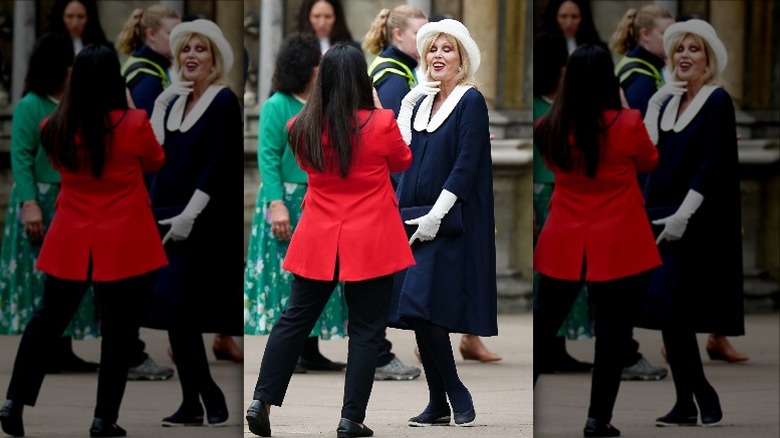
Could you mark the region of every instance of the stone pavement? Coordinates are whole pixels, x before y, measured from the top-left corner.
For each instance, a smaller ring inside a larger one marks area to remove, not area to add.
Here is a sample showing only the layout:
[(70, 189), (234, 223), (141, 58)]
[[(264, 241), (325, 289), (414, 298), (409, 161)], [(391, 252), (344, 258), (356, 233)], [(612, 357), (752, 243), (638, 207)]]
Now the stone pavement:
[[(623, 437), (644, 438), (776, 438), (780, 436), (780, 370), (779, 366), (780, 328), (778, 313), (766, 314), (750, 314), (746, 316), (746, 336), (729, 338), (736, 349), (749, 355), (751, 359), (745, 363), (732, 364), (707, 359), (705, 350), (707, 335), (699, 335), (699, 343), (707, 377), (719, 394), (724, 416), (721, 426), (709, 427), (660, 428), (654, 425), (654, 419), (667, 413), (674, 403), (674, 388), (671, 376), (657, 382), (622, 382), (611, 423), (621, 431)], [(584, 374), (560, 374), (540, 376), (534, 396), (534, 436), (538, 438), (569, 437), (581, 437), (587, 414), (590, 386), (590, 373)], [(660, 352), (662, 344), (660, 332), (641, 329), (635, 329), (635, 339), (640, 343), (640, 352), (652, 363), (658, 365), (665, 364)], [(567, 341), (567, 349), (571, 355), (581, 360), (593, 360), (593, 340)]]
[[(365, 421), (378, 438), (395, 437), (456, 437), (460, 438), (481, 437), (507, 437), (530, 438), (534, 434), (532, 422), (532, 360), (531, 341), (532, 319), (530, 314), (499, 315), (499, 336), (483, 339), (488, 348), (502, 355), (504, 359), (499, 362), (487, 364), (463, 360), (457, 350), (461, 335), (452, 335), (459, 375), (472, 394), (477, 414), (477, 426), (468, 428), (450, 427), (413, 428), (406, 425), (408, 418), (418, 414), (427, 404), (427, 387), (423, 376), (413, 381), (391, 381), (375, 382)], [(293, 376), (283, 407), (273, 407), (270, 411), (273, 437), (335, 437), (335, 430), (339, 420), (343, 391), (344, 373), (310, 372)], [(267, 336), (249, 336), (245, 338), (246, 356), (244, 383), (244, 406), (249, 405)], [(387, 336), (393, 344), (393, 351), (405, 364), (416, 364), (413, 332), (390, 329)], [(344, 361), (346, 357), (347, 340), (320, 341), (321, 352), (330, 359)], [(254, 437), (244, 425), (244, 437)]]
[[(170, 380), (153, 382), (145, 381), (128, 383), (120, 414), (118, 424), (128, 431), (128, 437), (207, 438), (240, 437), (243, 423), (242, 388), (242, 365), (230, 362), (216, 361), (211, 353), (212, 335), (203, 335), (210, 362), (212, 375), (223, 390), (229, 407), (230, 417), (226, 425), (219, 427), (190, 427), (164, 428), (160, 426), (160, 420), (177, 409), (181, 400), (180, 387), (176, 375)], [(36, 407), (25, 407), (24, 416), (26, 437), (84, 438), (88, 437), (94, 409), (97, 383), (97, 373), (46, 375)], [(0, 400), (4, 400), (20, 336), (0, 336)], [(141, 338), (146, 344), (146, 350), (154, 360), (161, 364), (173, 366), (167, 354), (167, 332), (142, 329)], [(75, 353), (87, 360), (99, 362), (99, 340), (73, 341)], [(0, 436), (5, 436), (0, 430)]]

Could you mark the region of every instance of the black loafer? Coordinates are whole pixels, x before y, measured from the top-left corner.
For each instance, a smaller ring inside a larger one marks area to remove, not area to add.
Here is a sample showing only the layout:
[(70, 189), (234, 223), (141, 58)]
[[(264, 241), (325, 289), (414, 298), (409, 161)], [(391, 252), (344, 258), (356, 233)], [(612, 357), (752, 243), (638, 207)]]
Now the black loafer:
[(23, 404), (12, 400), (6, 400), (1, 409), (0, 410), (0, 423), (2, 426), (2, 430), (7, 434), (14, 437), (24, 437), (24, 430), (22, 416), (23, 408)]
[(723, 415), (718, 396), (716, 392), (713, 389), (712, 392), (705, 397), (697, 395), (696, 398), (698, 403), (701, 416), (702, 426), (714, 426), (719, 425)]
[(695, 405), (692, 405), (682, 408), (675, 405), (671, 411), (665, 415), (656, 419), (656, 426), (661, 427), (693, 426), (697, 426), (697, 420), (698, 412)]
[(449, 425), (451, 420), (449, 407), (430, 412), (424, 412), (408, 420), (408, 425), (414, 427), (443, 426)]
[(270, 422), (267, 409), (265, 404), (259, 400), (253, 400), (250, 404), (246, 412), (246, 418), (250, 432), (258, 436), (265, 437), (271, 437), (271, 431)]
[(373, 436), (373, 431), (366, 426), (352, 421), (345, 418), (341, 418), (337, 430), (337, 438), (344, 438), (367, 437)]
[(99, 418), (94, 418), (94, 419), (90, 428), (90, 437), (123, 437), (127, 435), (127, 432), (115, 423), (109, 423)]
[(593, 418), (588, 418), (585, 427), (583, 431), (585, 437), (616, 437), (620, 436), (620, 431), (614, 427), (610, 424), (599, 421)]
[(208, 400), (204, 398), (204, 403), (206, 411), (206, 419), (209, 426), (221, 426), (225, 424), (229, 417), (228, 410), (224, 396), (220, 391), (216, 396), (208, 399)]
[(343, 371), (346, 367), (346, 363), (330, 361), (331, 360), (317, 361), (317, 362), (308, 360), (304, 358), (299, 357), (297, 364), (301, 367), (306, 370), (317, 371)]
[(454, 420), (455, 426), (462, 427), (467, 427), (475, 425), (475, 421), (476, 415), (475, 410), (473, 407), (468, 410), (462, 413), (454, 413)]

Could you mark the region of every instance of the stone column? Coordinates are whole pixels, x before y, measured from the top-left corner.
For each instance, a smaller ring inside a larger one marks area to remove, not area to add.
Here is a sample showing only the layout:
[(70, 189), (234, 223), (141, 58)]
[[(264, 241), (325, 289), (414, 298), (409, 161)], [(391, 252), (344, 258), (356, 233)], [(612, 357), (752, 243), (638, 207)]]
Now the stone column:
[(160, 5), (170, 8), (176, 11), (180, 16), (184, 16), (184, 0), (160, 0)]
[(746, 17), (745, 2), (740, 0), (720, 0), (710, 2), (710, 22), (715, 29), (726, 48), (728, 55), (728, 64), (722, 75), (722, 80), (726, 85), (725, 87), (732, 97), (737, 108), (741, 108), (744, 96), (744, 72), (745, 58), (744, 54), (745, 40), (745, 33), (743, 29)]
[(408, 4), (421, 10), (429, 16), (431, 15), (431, 11), (432, 1), (430, 0), (408, 0), (407, 3)]
[(11, 101), (13, 105), (20, 99), (24, 88), (24, 80), (30, 57), (35, 43), (36, 27), (36, 2), (21, 0), (14, 0), (13, 33), (14, 36), (12, 49), (13, 53), (12, 62)]
[[(499, 21), (499, 0), (463, 0), (463, 23), (469, 30), (472, 37), (476, 42), (481, 52), (481, 63), (476, 75), (480, 90), (485, 97), (489, 108), (494, 108), (496, 100), (499, 45), (498, 41), (499, 31), (496, 25)], [(485, 25), (491, 23), (495, 25)]]
[(244, 81), (243, 74), (243, 2), (227, 1), (216, 1), (215, 20), (233, 50), (234, 60), (231, 71), (227, 73), (226, 82), (229, 87), (242, 101)]
[(261, 41), (259, 58), (258, 105), (261, 106), (267, 98), (270, 92), (272, 75), (274, 70), (276, 55), (283, 39), (284, 28), (283, 15), (284, 10), (281, 0), (262, 0), (261, 5), (260, 41)]

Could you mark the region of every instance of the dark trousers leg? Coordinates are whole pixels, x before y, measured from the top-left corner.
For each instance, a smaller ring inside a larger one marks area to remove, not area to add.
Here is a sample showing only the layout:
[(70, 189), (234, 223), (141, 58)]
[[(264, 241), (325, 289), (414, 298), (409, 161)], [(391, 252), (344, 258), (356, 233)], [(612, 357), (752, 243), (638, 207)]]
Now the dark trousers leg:
[(168, 332), (172, 352), (175, 359), (182, 395), (182, 409), (187, 412), (199, 412), (201, 395), (205, 403), (217, 404), (222, 395), (221, 391), (211, 375), (202, 335), (200, 331), (183, 321), (179, 321)]
[[(468, 390), (459, 378), (452, 350), (449, 333), (445, 328), (424, 320), (414, 319), (413, 325), (422, 359), (423, 350), (432, 360), (433, 365), (443, 381), (453, 409), (457, 413), (465, 412), (474, 406)], [(438, 395), (431, 394), (431, 398), (438, 398)], [(429, 376), (426, 371), (426, 379)]]
[(85, 281), (73, 281), (60, 279), (52, 276), (47, 276), (44, 285), (44, 291), (40, 306), (34, 313), (25, 330), (20, 342), (9, 387), (7, 391), (7, 399), (17, 401), (34, 407), (43, 381), (48, 360), (47, 356), (55, 347), (73, 316), (88, 288), (89, 283)]
[(392, 289), (393, 276), (389, 275), (362, 281), (348, 282), (345, 286), (345, 296), (348, 307), (348, 355), (343, 403), (341, 417), (361, 424), (365, 418), (365, 413), (372, 389), (377, 360), (377, 353), (386, 325)]
[(439, 411), (445, 408), (450, 408), (447, 402), (446, 385), (444, 379), (437, 366), (431, 353), (427, 348), (419, 335), (417, 330), (415, 330), (415, 337), (420, 354), (420, 358), (425, 372), (426, 381), (429, 391), (429, 401), (428, 405), (423, 412), (431, 413)]
[(97, 400), (94, 416), (110, 423), (116, 422), (126, 385), (131, 351), (129, 347), (137, 337), (141, 319), (146, 312), (157, 275), (157, 271), (147, 274), (117, 281), (95, 283), (95, 293), (101, 313), (101, 357), (98, 377)]
[(301, 277), (295, 276), (291, 286), (291, 291), (287, 307), (273, 327), (269, 336), (263, 356), (253, 398), (268, 404), (281, 406), (298, 358), (306, 340), (337, 284), (337, 280), (325, 281), (313, 280)]
[(715, 393), (714, 389), (706, 379), (703, 368), (695, 332), (682, 321), (676, 321), (663, 328), (662, 335), (672, 373), (676, 394), (676, 400), (675, 407), (688, 412), (692, 409), (694, 393), (699, 398), (711, 399)]
[(538, 282), (538, 289), (534, 300), (533, 311), (533, 346), (534, 368), (533, 381), (535, 385), (544, 364), (552, 363), (555, 352), (555, 338), (560, 327), (571, 308), (580, 290), (582, 282), (578, 281), (567, 281), (554, 279), (540, 274)]
[(626, 355), (625, 348), (632, 336), (632, 329), (642, 309), (650, 278), (649, 271), (634, 276), (603, 282), (594, 282), (589, 285), (593, 300), (595, 313), (595, 329), (596, 335), (594, 364), (592, 376), (590, 404), (588, 416), (606, 423), (610, 421), (618, 392)]
[(386, 329), (382, 332), (378, 354), (377, 363), (377, 367), (385, 366), (391, 362), (395, 358), (395, 354), (391, 352), (392, 347), (392, 343), (387, 339), (386, 334)]

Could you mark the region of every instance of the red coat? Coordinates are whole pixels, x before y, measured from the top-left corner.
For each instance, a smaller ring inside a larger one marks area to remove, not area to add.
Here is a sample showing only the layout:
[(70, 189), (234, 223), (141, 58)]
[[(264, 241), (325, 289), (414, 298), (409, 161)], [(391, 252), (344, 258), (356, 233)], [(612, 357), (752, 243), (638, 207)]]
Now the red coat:
[(115, 110), (110, 115), (113, 123), (118, 123), (111, 136), (111, 143), (102, 176), (97, 180), (90, 171), (74, 173), (64, 168), (54, 166), (61, 174), (61, 190), (58, 196), (54, 218), (46, 234), (36, 267), (43, 272), (63, 279), (83, 281), (87, 279), (89, 263), (92, 259), (92, 281), (113, 281), (139, 275), (167, 265), (167, 261), (150, 207), (150, 203), (142, 173), (158, 171), (164, 161), (164, 151), (155, 138), (145, 111), (131, 109), (126, 111)]
[[(405, 269), (415, 263), (400, 216), (397, 200), (390, 179), (390, 172), (401, 172), (411, 164), (411, 151), (403, 141), (391, 110), (362, 110), (357, 114), (361, 124), (361, 144), (357, 146), (351, 169), (347, 177), (343, 178), (336, 172), (320, 172), (302, 165), (308, 176), (308, 189), (303, 201), (303, 212), (290, 243), (283, 265), (284, 269), (307, 278), (319, 280), (333, 280), (337, 255), (339, 262), (339, 281), (358, 281), (387, 275)], [(323, 136), (326, 154), (328, 153), (327, 138)]]
[(580, 281), (584, 263), (586, 265), (585, 280), (590, 281), (605, 281), (633, 275), (660, 265), (661, 261), (644, 205), (644, 198), (637, 181), (637, 173), (651, 171), (658, 163), (658, 153), (648, 136), (638, 110), (608, 110), (603, 114), (607, 121), (615, 120), (607, 130), (595, 179), (588, 178), (584, 171), (566, 172), (546, 162), (555, 175), (555, 186), (550, 203), (549, 215), (539, 236), (534, 253), (534, 269), (546, 276), (558, 279)]

